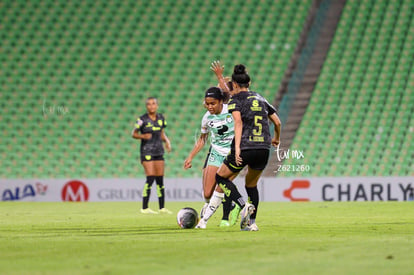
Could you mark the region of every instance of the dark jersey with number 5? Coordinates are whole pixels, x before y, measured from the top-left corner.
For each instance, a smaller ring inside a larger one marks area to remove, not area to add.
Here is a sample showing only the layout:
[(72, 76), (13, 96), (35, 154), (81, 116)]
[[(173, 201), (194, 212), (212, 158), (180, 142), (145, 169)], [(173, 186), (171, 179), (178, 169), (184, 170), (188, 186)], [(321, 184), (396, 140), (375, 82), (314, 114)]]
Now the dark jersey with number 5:
[(241, 150), (252, 149), (269, 149), (271, 144), (271, 137), (269, 127), (269, 121), (268, 116), (276, 112), (276, 109), (272, 105), (268, 103), (266, 99), (256, 92), (250, 91), (246, 92), (241, 92), (232, 96), (228, 104), (228, 111), (231, 113), (238, 110), (241, 114), (241, 117), (243, 124), (240, 148)]

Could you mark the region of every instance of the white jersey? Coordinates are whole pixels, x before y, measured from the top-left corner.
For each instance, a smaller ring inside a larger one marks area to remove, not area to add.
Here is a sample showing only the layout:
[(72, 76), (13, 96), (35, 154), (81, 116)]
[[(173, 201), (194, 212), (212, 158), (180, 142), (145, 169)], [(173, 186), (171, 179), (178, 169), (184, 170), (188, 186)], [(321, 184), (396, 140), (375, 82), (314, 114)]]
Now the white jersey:
[(221, 114), (211, 114), (207, 111), (202, 119), (201, 128), (201, 133), (205, 134), (210, 133), (211, 145), (213, 149), (223, 156), (227, 156), (230, 151), (232, 141), (234, 137), (234, 124), (232, 116), (228, 111), (227, 104), (223, 104), (223, 108)]

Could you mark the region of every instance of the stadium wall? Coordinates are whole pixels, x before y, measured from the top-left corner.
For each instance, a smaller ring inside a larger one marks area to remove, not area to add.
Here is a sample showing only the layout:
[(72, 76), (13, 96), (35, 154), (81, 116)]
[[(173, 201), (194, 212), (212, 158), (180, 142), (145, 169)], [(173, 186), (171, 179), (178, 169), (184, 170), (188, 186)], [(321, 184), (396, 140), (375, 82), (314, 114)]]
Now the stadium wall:
[[(268, 177), (260, 179), (258, 186), (261, 201), (280, 201), (284, 202), (309, 201), (404, 201), (413, 200), (414, 186), (414, 177), (324, 177), (302, 178), (272, 178)], [(107, 202), (116, 201), (141, 201), (144, 179), (114, 179), (0, 179), (0, 193), (2, 201), (30, 201), (49, 202), (72, 201)], [(201, 178), (176, 178), (172, 179), (165, 179), (165, 187), (166, 201), (202, 201)], [(242, 194), (246, 197), (243, 178), (239, 178), (235, 182)], [(151, 201), (157, 201), (156, 192), (152, 192)]]

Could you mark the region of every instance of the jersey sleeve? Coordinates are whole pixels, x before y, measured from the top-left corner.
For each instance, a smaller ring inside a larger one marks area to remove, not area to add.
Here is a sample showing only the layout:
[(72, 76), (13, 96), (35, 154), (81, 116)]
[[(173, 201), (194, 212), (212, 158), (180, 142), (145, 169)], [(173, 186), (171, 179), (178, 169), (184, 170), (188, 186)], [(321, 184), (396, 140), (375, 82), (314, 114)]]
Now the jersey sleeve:
[(275, 107), (268, 102), (266, 98), (258, 94), (257, 94), (265, 104), (267, 112), (269, 116), (273, 114), (273, 113), (277, 113), (277, 111)]
[(275, 113), (277, 113), (277, 111), (275, 107), (269, 103), (267, 101), (267, 100), (265, 101), (268, 112), (268, 114), (269, 116)]
[(200, 130), (202, 134), (206, 134), (209, 133), (209, 129), (207, 123), (208, 123), (208, 119), (207, 118), (209, 114), (209, 112), (206, 112), (202, 119), (201, 124), (201, 128)]
[(234, 111), (240, 111), (241, 107), (240, 103), (237, 99), (233, 98), (232, 97), (228, 103), (228, 104), (227, 108), (229, 113), (232, 113)]
[(163, 119), (163, 123), (162, 128), (166, 128), (167, 126), (167, 122), (164, 116), (161, 118)]
[(133, 130), (140, 130), (142, 125), (143, 125), (143, 120), (141, 118), (137, 118), (135, 125), (135, 129)]

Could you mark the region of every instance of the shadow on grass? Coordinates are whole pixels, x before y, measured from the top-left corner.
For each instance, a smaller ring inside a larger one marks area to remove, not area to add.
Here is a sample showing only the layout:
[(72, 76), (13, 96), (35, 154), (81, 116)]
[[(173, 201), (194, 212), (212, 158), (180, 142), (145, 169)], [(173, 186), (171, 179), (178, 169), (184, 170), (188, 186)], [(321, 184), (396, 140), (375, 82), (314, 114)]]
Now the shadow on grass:
[(143, 235), (155, 235), (178, 234), (183, 233), (188, 234), (192, 234), (196, 233), (196, 230), (188, 229), (181, 229), (177, 227), (165, 227), (148, 226), (144, 227), (136, 228), (106, 227), (98, 228), (99, 227), (87, 228), (80, 227), (50, 228), (33, 228), (29, 230), (22, 232), (18, 232), (12, 235), (19, 236), (29, 236), (32, 238), (40, 238), (57, 237), (76, 236), (80, 237), (87, 236), (120, 236)]
[(115, 227), (109, 228), (77, 228), (79, 229), (73, 228), (68, 231), (71, 232), (78, 232), (87, 234), (91, 236), (114, 235), (125, 235), (148, 234), (154, 235), (163, 234), (175, 234), (183, 232), (188, 233), (194, 230), (183, 230), (177, 227), (165, 227), (145, 226), (147, 227), (131, 228), (113, 228)]

